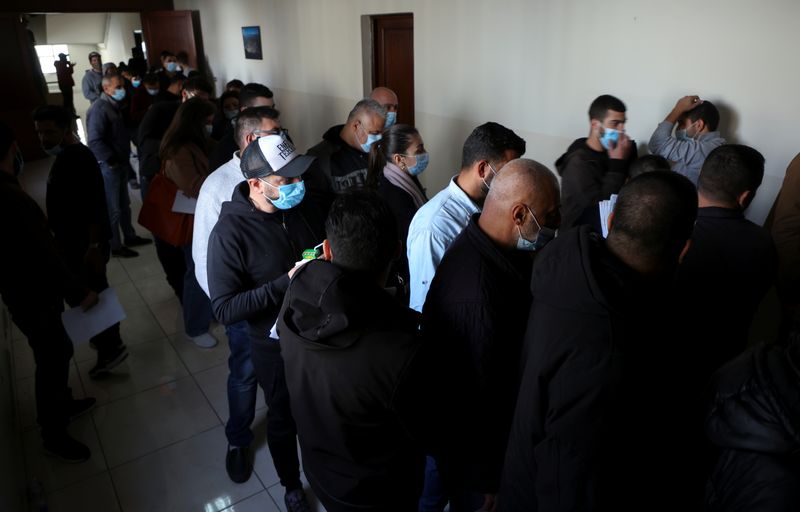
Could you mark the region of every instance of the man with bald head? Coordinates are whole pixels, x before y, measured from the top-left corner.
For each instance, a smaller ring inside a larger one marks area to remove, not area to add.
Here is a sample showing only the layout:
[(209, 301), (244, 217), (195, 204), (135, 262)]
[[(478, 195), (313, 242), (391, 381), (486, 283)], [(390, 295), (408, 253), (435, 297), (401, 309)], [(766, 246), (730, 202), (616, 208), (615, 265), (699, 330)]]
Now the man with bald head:
[(386, 110), (386, 117), (384, 129), (387, 129), (396, 123), (397, 119), (397, 114), (399, 103), (396, 93), (392, 90), (386, 87), (377, 87), (370, 93), (370, 98), (381, 104)]
[(423, 309), (425, 335), (430, 344), (440, 347), (447, 356), (452, 387), (449, 416), (453, 418), (452, 442), (438, 462), (452, 511), (475, 510), (492, 503), (499, 488), (501, 469), (518, 386), (518, 362), (531, 299), (529, 285), (533, 258), (553, 236), (560, 223), (558, 182), (554, 174), (541, 164), (528, 158), (509, 161), (493, 180), (481, 213), (473, 215), (468, 225), (449, 248), (437, 269)]
[(677, 426), (687, 417), (686, 404), (674, 399), (676, 386), (684, 377), (687, 360), (694, 356), (663, 335), (669, 312), (667, 288), (678, 263), (688, 249), (697, 212), (697, 196), (690, 180), (672, 172), (651, 172), (630, 180), (620, 191), (607, 240), (584, 226), (563, 232), (536, 261), (531, 282), (532, 303), (522, 350), (522, 373), (515, 413), (508, 441), (499, 502), (499, 511), (611, 510), (620, 511), (651, 509), (657, 499), (659, 510), (696, 510), (688, 503), (679, 502), (684, 489), (679, 481), (690, 465), (699, 463), (697, 454), (683, 455), (684, 438)]
[(349, 114), (345, 124), (331, 127), (323, 136), (323, 141), (308, 150), (308, 155), (316, 157), (319, 168), (329, 180), (334, 193), (339, 193), (362, 188), (366, 180), (369, 152), (372, 145), (381, 139), (386, 117), (386, 109), (374, 99), (363, 99), (356, 104)]

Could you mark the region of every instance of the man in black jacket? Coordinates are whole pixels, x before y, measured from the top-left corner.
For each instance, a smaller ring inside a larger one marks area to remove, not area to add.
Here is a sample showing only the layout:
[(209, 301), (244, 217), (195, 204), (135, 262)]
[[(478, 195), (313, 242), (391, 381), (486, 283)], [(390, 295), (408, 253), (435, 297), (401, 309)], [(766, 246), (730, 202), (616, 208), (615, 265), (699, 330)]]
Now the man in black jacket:
[(68, 386), (69, 365), (73, 354), (73, 346), (64, 329), (61, 320), (64, 301), (88, 309), (97, 303), (98, 295), (87, 289), (73, 273), (68, 270), (59, 256), (44, 215), (39, 207), (21, 188), (17, 178), (22, 169), (22, 158), (11, 131), (5, 124), (0, 123), (0, 234), (8, 244), (0, 253), (0, 293), (13, 321), (27, 338), (36, 362), (35, 387), (37, 421), (40, 426), (45, 451), (67, 462), (82, 462), (90, 458), (90, 449), (67, 434), (67, 428), (70, 418), (87, 411), (95, 404), (94, 397), (75, 401)]
[[(275, 104), (274, 95), (272, 91), (266, 86), (258, 83), (249, 83), (243, 88), (239, 94), (239, 112), (243, 111), (249, 108), (266, 106), (274, 108)], [(230, 160), (235, 152), (241, 149), (234, 136), (233, 130), (227, 130), (225, 134), (213, 150), (209, 160), (209, 169), (216, 169), (223, 165)]]
[(580, 138), (574, 141), (555, 164), (561, 177), (563, 230), (582, 224), (593, 223), (593, 214), (598, 201), (607, 199), (619, 191), (627, 176), (630, 163), (636, 159), (637, 155), (635, 144), (625, 134), (626, 108), (623, 102), (614, 96), (602, 95), (593, 101), (589, 109), (590, 131), (588, 138)]
[[(664, 478), (664, 474), (678, 475), (689, 460), (673, 461), (672, 450), (681, 443), (669, 425), (684, 412), (669, 406), (670, 387), (680, 373), (672, 346), (659, 339), (665, 310), (663, 300), (670, 276), (688, 247), (698, 202), (692, 182), (679, 174), (654, 172), (636, 177), (621, 189), (607, 242), (585, 226), (561, 234), (536, 261), (531, 282), (533, 298), (522, 354), (522, 377), (507, 450), (498, 505), (500, 511), (615, 510), (650, 510), (680, 495), (681, 487)], [(679, 502), (662, 510), (688, 510)]]
[(376, 195), (365, 192), (345, 193), (333, 203), (326, 225), (327, 238), (323, 243), (324, 261), (312, 261), (298, 270), (291, 282), (278, 322), (292, 410), (297, 423), (305, 475), (328, 512), (357, 510), (370, 511), (415, 511), (422, 485), (425, 461), (423, 444), (429, 437), (420, 431), (421, 424), (430, 420), (428, 403), (437, 386), (428, 378), (431, 359), (419, 336), (420, 314), (408, 308), (384, 290), (390, 266), (400, 247), (395, 221), (387, 205)]
[(323, 141), (308, 150), (308, 154), (317, 157), (319, 169), (327, 178), (334, 194), (362, 188), (366, 180), (369, 152), (372, 145), (381, 139), (386, 117), (386, 109), (377, 101), (370, 99), (363, 99), (356, 104), (349, 114), (345, 124), (331, 127), (323, 136)]
[[(231, 201), (223, 204), (219, 219), (209, 237), (207, 266), (209, 288), (213, 310), (217, 320), (226, 325), (247, 320), (250, 333), (253, 364), (269, 408), (267, 416), (267, 442), (281, 483), (286, 489), (285, 501), (289, 511), (303, 511), (308, 506), (300, 483), (296, 428), (291, 412), (279, 342), (273, 329), (296, 262), (302, 258), (303, 252), (320, 244), (324, 233), (322, 216), (309, 201), (303, 201), (305, 190), (301, 176), (313, 162), (313, 158), (299, 155), (291, 142), (278, 135), (267, 135), (250, 144), (241, 154), (241, 169), (246, 180), (236, 188)], [(252, 470), (251, 454), (248, 446), (230, 446), (225, 465), (233, 481), (247, 481)]]
[[(63, 260), (71, 272), (82, 278), (85, 284), (97, 294), (110, 287), (105, 272), (110, 250), (109, 242), (111, 235), (106, 204), (103, 178), (98, 164), (92, 152), (80, 142), (70, 128), (72, 117), (65, 108), (54, 106), (42, 106), (34, 114), (34, 124), (45, 152), (56, 157), (48, 178), (46, 201), (48, 219)], [(123, 361), (129, 355), (121, 339), (119, 322), (92, 338), (91, 342), (98, 352), (96, 365), (89, 370), (89, 376), (94, 378), (104, 375)]]
[(430, 342), (443, 344), (448, 357), (449, 380), (454, 388), (452, 400), (454, 424), (452, 449), (438, 461), (446, 486), (450, 488), (450, 511), (471, 511), (492, 504), (499, 489), (500, 476), (518, 385), (518, 363), (531, 297), (529, 285), (533, 257), (553, 236), (559, 224), (559, 192), (556, 176), (540, 163), (527, 159), (516, 159), (508, 163), (492, 182), (482, 212), (473, 216), (469, 224), (448, 250), (437, 269), (423, 309), (426, 337)]

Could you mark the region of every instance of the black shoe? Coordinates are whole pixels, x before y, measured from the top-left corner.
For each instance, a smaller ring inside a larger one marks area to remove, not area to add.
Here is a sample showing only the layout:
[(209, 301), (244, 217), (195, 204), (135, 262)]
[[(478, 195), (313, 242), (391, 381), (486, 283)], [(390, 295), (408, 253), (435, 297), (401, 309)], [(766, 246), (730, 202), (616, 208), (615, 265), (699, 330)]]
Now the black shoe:
[(80, 416), (90, 411), (95, 405), (97, 399), (91, 397), (80, 399), (75, 399), (71, 401), (67, 407), (68, 411), (69, 420), (73, 421)]
[(125, 245), (131, 247), (146, 245), (153, 243), (151, 239), (136, 236), (125, 240)]
[(112, 249), (111, 252), (112, 256), (117, 257), (125, 258), (129, 258), (138, 257), (139, 253), (125, 246), (122, 246), (118, 249)]
[(253, 468), (251, 460), (249, 447), (229, 447), (226, 457), (226, 470), (230, 479), (236, 483), (243, 483), (249, 480), (252, 473)]
[(302, 488), (298, 488), (288, 492), (285, 494), (284, 501), (286, 506), (287, 512), (311, 512), (311, 509), (304, 492)]
[(120, 345), (108, 353), (98, 354), (98, 359), (96, 365), (88, 371), (90, 378), (96, 379), (108, 373), (114, 368), (124, 361), (129, 355), (125, 345)]
[(45, 453), (50, 456), (56, 457), (64, 462), (73, 463), (77, 463), (84, 462), (91, 457), (91, 453), (88, 447), (66, 434), (54, 440), (48, 440), (43, 443), (44, 447)]

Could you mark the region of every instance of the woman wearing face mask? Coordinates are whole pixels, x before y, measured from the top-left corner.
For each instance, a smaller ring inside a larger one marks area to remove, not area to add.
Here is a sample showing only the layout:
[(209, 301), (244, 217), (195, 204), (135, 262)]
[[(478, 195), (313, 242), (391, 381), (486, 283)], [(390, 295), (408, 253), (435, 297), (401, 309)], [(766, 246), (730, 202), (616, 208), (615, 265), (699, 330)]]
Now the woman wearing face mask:
[(226, 91), (219, 98), (218, 112), (214, 119), (213, 128), (211, 136), (213, 140), (220, 141), (225, 134), (233, 129), (233, 121), (239, 113), (239, 96), (238, 92), (232, 91)]
[[(210, 172), (208, 158), (213, 142), (210, 138), (211, 124), (216, 109), (211, 102), (198, 98), (192, 98), (181, 104), (162, 141), (160, 155), (165, 176), (176, 184), (179, 190), (189, 197), (197, 198), (202, 184)], [(198, 347), (211, 348), (218, 343), (208, 332), (212, 314), (209, 300), (196, 281), (190, 243), (179, 249), (183, 252), (184, 266), (172, 265), (171, 269), (166, 268), (168, 282), (172, 283), (182, 279), (182, 303), (185, 333)], [(165, 247), (165, 242), (157, 240), (157, 246), (166, 251), (175, 250)]]
[(428, 162), (428, 154), (418, 130), (410, 125), (398, 124), (385, 130), (381, 139), (371, 145), (366, 186), (375, 190), (388, 204), (396, 219), (398, 227), (398, 234), (403, 245), (400, 256), (395, 264), (395, 269), (404, 282), (408, 284), (409, 274), (405, 244), (410, 223), (415, 213), (427, 200), (425, 192), (417, 177), (426, 169)]

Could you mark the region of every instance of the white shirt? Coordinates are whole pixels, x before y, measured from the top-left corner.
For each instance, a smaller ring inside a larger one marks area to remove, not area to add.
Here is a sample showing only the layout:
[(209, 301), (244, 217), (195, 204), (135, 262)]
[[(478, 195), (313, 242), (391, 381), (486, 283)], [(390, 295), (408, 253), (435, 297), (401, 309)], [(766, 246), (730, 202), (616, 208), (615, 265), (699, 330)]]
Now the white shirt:
[(223, 202), (230, 201), (235, 189), (244, 179), (240, 166), (240, 159), (236, 152), (231, 159), (209, 175), (202, 184), (198, 198), (194, 218), (192, 248), (192, 255), (195, 265), (195, 276), (201, 288), (210, 297), (207, 274), (207, 253), (209, 237), (218, 220)]
[(447, 249), (468, 224), (471, 216), (482, 211), (457, 184), (454, 176), (447, 187), (438, 193), (418, 210), (411, 222), (407, 242), (407, 253), (410, 275), (410, 307), (421, 312), (436, 269)]

